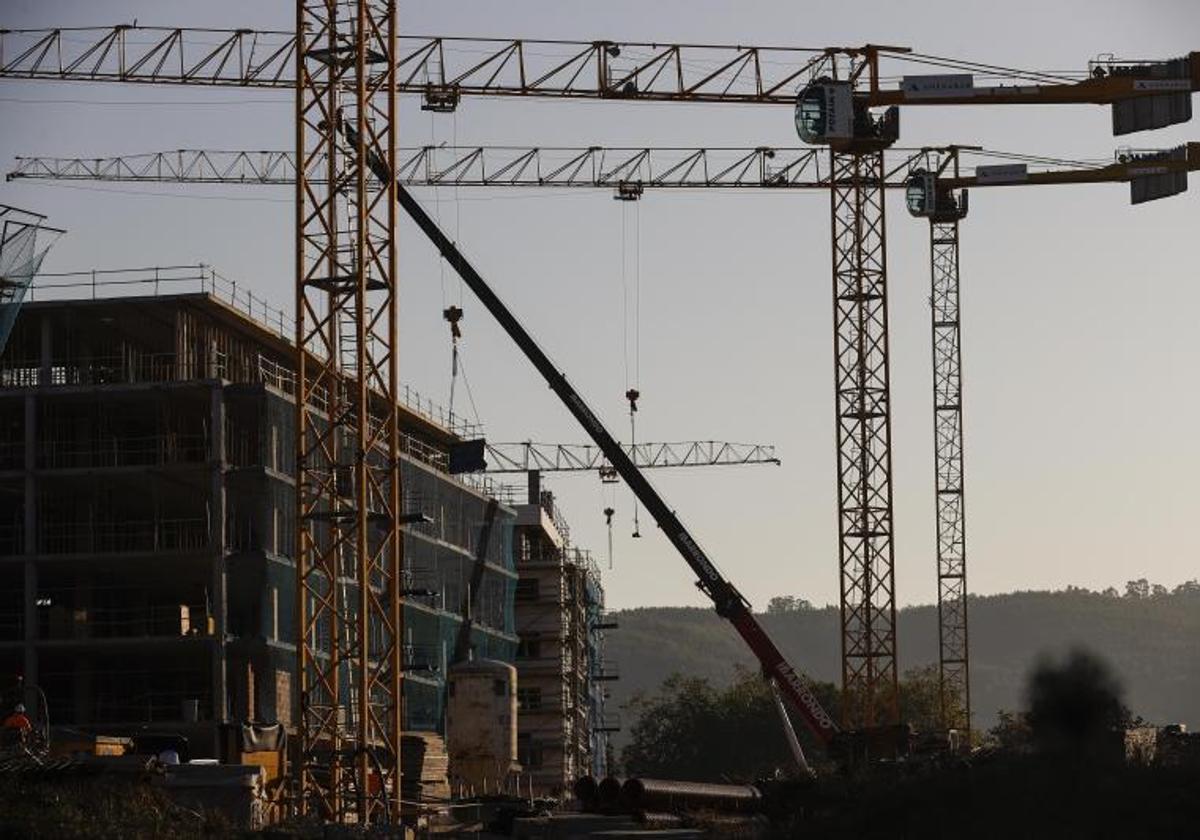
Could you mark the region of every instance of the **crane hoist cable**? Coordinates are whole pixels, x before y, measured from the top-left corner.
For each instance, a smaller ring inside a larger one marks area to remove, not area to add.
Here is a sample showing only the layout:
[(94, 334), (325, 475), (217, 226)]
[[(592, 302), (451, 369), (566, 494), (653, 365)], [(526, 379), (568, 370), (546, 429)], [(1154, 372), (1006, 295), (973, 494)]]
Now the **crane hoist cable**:
[[(638, 408), (640, 372), (640, 201), (627, 201), (622, 203), (622, 249), (623, 335), (623, 354), (625, 365), (626, 388), (625, 397), (629, 404), (631, 458), (636, 462), (636, 416)], [(628, 253), (629, 204), (633, 204), (633, 288), (631, 293), (628, 272), (629, 259)], [(633, 504), (633, 538), (640, 538), (639, 506), (635, 496)], [(630, 349), (631, 297), (633, 334), (632, 348), (633, 364), (632, 377), (630, 370)]]

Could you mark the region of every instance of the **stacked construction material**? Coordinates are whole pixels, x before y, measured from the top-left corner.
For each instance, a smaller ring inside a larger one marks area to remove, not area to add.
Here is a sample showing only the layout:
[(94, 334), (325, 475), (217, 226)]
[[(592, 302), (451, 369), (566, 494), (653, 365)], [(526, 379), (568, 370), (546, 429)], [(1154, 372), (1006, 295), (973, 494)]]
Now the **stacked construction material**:
[(681, 813), (691, 811), (732, 811), (755, 812), (761, 808), (761, 794), (757, 788), (751, 785), (736, 785), (714, 784), (668, 780), (640, 779), (628, 779), (621, 787), (620, 798), (621, 804), (626, 810), (636, 813)]
[(402, 734), (401, 745), (402, 796), (406, 802), (439, 803), (447, 801), (450, 797), (448, 774), (449, 761), (444, 738), (435, 732), (424, 732), (413, 731)]

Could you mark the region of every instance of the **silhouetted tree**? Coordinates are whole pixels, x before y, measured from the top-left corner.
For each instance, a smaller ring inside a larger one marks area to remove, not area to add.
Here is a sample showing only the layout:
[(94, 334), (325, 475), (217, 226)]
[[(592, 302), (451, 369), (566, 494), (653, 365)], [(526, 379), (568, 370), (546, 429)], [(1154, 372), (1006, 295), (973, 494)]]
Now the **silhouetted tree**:
[[(639, 694), (628, 705), (638, 716), (630, 731), (631, 740), (622, 753), (622, 764), (625, 774), (699, 781), (751, 780), (794, 770), (794, 760), (783, 735), (776, 707), (770, 689), (758, 674), (740, 668), (736, 679), (728, 688), (717, 689), (706, 679), (672, 675), (653, 695)], [(836, 688), (830, 683), (818, 683), (813, 686), (820, 701), (836, 719), (838, 713)], [(793, 716), (794, 725), (809, 760), (821, 760), (821, 750), (797, 717)]]
[(1006, 710), (1000, 710), (997, 714), (997, 724), (988, 730), (988, 735), (995, 746), (1008, 751), (1021, 751), (1027, 749), (1031, 744), (1031, 733), (1026, 713)]
[[(912, 726), (919, 732), (927, 732), (942, 729), (941, 705), (939, 698), (941, 688), (938, 664), (930, 664), (922, 667), (908, 669), (902, 676), (900, 682), (900, 704), (902, 721)], [(950, 716), (957, 719), (958, 708), (949, 708)], [(948, 697), (947, 700), (952, 706), (957, 704), (957, 698)]]
[(1127, 581), (1125, 589), (1125, 598), (1145, 599), (1150, 596), (1150, 584), (1146, 578), (1142, 578), (1137, 580)]
[(1033, 742), (1040, 751), (1078, 755), (1090, 755), (1102, 748), (1108, 733), (1129, 720), (1129, 712), (1122, 702), (1123, 689), (1105, 662), (1083, 649), (1073, 649), (1060, 663), (1044, 658), (1031, 671), (1026, 688), (1027, 720)]
[(803, 598), (795, 596), (776, 596), (769, 600), (766, 611), (768, 615), (782, 614), (812, 610), (814, 606), (811, 602)]

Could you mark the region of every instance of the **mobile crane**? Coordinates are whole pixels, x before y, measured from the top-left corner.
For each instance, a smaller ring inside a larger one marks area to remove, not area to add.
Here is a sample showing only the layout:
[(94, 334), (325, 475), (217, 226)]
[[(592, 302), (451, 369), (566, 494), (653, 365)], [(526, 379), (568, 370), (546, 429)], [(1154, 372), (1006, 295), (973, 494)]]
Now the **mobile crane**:
[[(381, 157), (368, 152), (366, 165), (380, 182), (394, 182), (399, 204), (510, 337), (589, 436), (697, 577), (696, 586), (711, 600), (717, 613), (728, 621), (752, 650), (766, 679), (802, 717), (810, 731), (824, 747), (833, 747), (841, 731), (817, 698), (805, 676), (793, 668), (754, 615), (750, 604), (729, 580), (724, 577), (685, 526), (571, 384), (453, 242), (441, 230), (402, 184), (397, 183)], [(897, 738), (888, 743), (884, 740), (899, 733), (898, 727), (878, 734), (872, 732), (871, 745), (896, 753), (906, 752), (908, 747)], [(780, 710), (791, 749), (803, 771), (809, 769), (782, 705)], [(350, 149), (360, 147), (359, 137), (351, 125), (341, 121), (338, 128)]]

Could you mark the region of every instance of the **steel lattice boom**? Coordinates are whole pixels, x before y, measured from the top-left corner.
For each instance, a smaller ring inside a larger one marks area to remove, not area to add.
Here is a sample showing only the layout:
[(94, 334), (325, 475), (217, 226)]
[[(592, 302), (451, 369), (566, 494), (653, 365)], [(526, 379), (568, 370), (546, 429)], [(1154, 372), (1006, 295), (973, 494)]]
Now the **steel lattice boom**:
[[(422, 94), (427, 110), (451, 111), (464, 95), (531, 96), (793, 105), (797, 89), (827, 70), (832, 58), (847, 57), (865, 67), (863, 100), (871, 106), (1026, 103), (1110, 103), (1139, 95), (1200, 90), (1200, 53), (1194, 52), (1172, 64), (1108, 60), (1074, 74), (1013, 69), (915, 53), (905, 47), (788, 47), (636, 42), (607, 40), (586, 41), (406, 36), (397, 39), (395, 78), (398, 92)], [(120, 26), (0, 31), (0, 77), (165, 84), (188, 84), (290, 89), (295, 83), (295, 36), (292, 32)], [(958, 87), (947, 88), (944, 80), (932, 89), (901, 75), (906, 68), (929, 69), (957, 71)], [(975, 76), (994, 84), (975, 86)], [(1158, 85), (1153, 91), (1144, 86), (1148, 79)], [(884, 59), (897, 66), (881, 70)]]
[[(831, 186), (826, 156), (812, 148), (742, 147), (687, 148), (427, 146), (397, 149), (398, 182), (411, 187), (528, 187), (601, 188), (617, 190), (709, 189), (818, 190)], [(295, 183), (294, 154), (279, 150), (250, 151), (193, 149), (154, 152), (105, 157), (64, 157), (18, 156), (6, 179), (237, 185), (291, 185)], [(957, 156), (973, 158), (974, 167), (964, 167), (962, 174), (938, 180), (945, 186), (963, 188), (1129, 182), (1167, 172), (1200, 170), (1200, 143), (1180, 147), (1181, 155), (1122, 152), (1112, 161), (1079, 161), (1032, 157), (1009, 152), (954, 148)], [(892, 148), (885, 151), (885, 189), (905, 189), (915, 166), (938, 168), (946, 149)], [(311, 154), (307, 182), (323, 185), (328, 170), (323, 156)]]
[[(395, 67), (396, 4), (387, 0), (306, 0), (297, 4), (301, 42), (291, 53), (296, 63), (297, 157), (305, 174), (319, 160), (326, 176), (317, 184), (300, 175), (296, 185), (297, 200), (298, 504), (298, 677), (300, 684), (300, 808), (332, 820), (366, 823), (398, 820), (400, 800), (400, 737), (402, 729), (403, 624), (401, 606), (402, 553), (397, 393), (395, 183), (374, 181), (360, 163), (375, 155), (391, 163), (395, 145)], [(345, 149), (338, 127), (345, 122), (357, 129), (357, 148)]]
[[(715, 441), (686, 441), (682, 442), (619, 444), (638, 469), (754, 464), (780, 464), (773, 446)], [(488, 473), (541, 471), (612, 471), (612, 466), (599, 447), (594, 445), (521, 442), (517, 443), (489, 443), (486, 448), (489, 458)]]
[[(805, 72), (821, 60), (822, 51), (809, 49), (619, 42), (405, 36), (398, 39), (397, 90), (425, 94), (431, 109), (452, 108), (462, 94), (538, 95), (790, 104)], [(73, 80), (224, 85), (289, 89), (295, 84), (293, 32), (136, 27), (124, 25), (115, 27), (6, 31), (0, 38), (0, 76)]]

